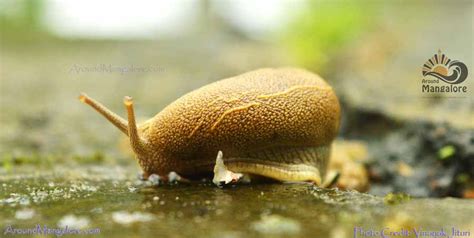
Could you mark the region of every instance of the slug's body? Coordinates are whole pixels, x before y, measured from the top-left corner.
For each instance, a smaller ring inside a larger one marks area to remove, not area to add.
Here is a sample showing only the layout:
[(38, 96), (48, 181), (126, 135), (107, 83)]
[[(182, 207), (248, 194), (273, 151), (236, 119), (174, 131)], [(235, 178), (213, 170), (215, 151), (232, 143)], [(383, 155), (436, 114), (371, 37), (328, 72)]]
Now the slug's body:
[(130, 137), (132, 147), (146, 176), (154, 173), (164, 177), (172, 171), (189, 178), (211, 175), (218, 151), (224, 151), (224, 160), (228, 169), (235, 172), (259, 175), (283, 181), (313, 181), (320, 184), (328, 163), (331, 143), (337, 133), (339, 125), (340, 111), (338, 100), (331, 87), (318, 76), (305, 70), (284, 68), (285, 69), (261, 69), (213, 83), (191, 92), (178, 99), (148, 121), (136, 127), (131, 99), (124, 100), (128, 110), (128, 123), (92, 99), (82, 94), (81, 100), (91, 105)]

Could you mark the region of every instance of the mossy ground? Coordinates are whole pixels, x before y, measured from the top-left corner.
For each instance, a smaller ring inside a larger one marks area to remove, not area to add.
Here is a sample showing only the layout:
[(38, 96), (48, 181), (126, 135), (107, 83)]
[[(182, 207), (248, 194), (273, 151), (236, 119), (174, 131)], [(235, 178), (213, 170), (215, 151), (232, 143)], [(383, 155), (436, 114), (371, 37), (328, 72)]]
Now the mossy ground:
[(83, 229), (100, 229), (100, 233), (93, 235), (100, 237), (146, 237), (158, 235), (164, 237), (239, 237), (284, 236), (291, 235), (299, 237), (353, 237), (354, 228), (361, 227), (366, 230), (380, 230), (388, 226), (391, 231), (398, 231), (402, 228), (410, 230), (421, 227), (425, 230), (451, 229), (453, 227), (462, 230), (472, 229), (474, 225), (470, 215), (474, 213), (474, 201), (450, 198), (442, 199), (413, 199), (401, 201), (395, 205), (384, 203), (383, 198), (362, 193), (332, 189), (319, 189), (310, 184), (263, 184), (241, 185), (219, 188), (210, 183), (188, 185), (184, 184), (162, 184), (157, 186), (137, 179), (138, 170), (136, 166), (110, 165), (106, 166), (79, 164), (73, 166), (55, 166), (54, 169), (40, 170), (32, 166), (15, 167), (11, 172), (2, 172), (0, 176), (0, 227), (5, 230), (10, 225), (15, 228), (32, 228), (38, 224), (52, 228), (57, 228), (66, 225)]

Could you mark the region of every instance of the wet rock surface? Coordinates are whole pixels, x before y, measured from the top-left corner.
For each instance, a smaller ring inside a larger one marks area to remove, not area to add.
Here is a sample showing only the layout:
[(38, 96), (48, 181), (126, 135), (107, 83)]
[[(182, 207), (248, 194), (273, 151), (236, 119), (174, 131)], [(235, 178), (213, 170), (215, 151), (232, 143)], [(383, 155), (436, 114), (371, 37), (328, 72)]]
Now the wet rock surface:
[(382, 197), (351, 191), (343, 191), (336, 189), (321, 189), (309, 184), (240, 184), (219, 189), (211, 183), (189, 184), (167, 184), (153, 185), (147, 181), (141, 181), (136, 178), (137, 169), (133, 167), (111, 166), (89, 166), (84, 165), (72, 167), (57, 166), (48, 172), (40, 172), (31, 167), (25, 166), (15, 168), (15, 172), (0, 172), (0, 225), (4, 231), (7, 227), (20, 228), (31, 228), (40, 225), (58, 229), (68, 224), (84, 231), (95, 232), (98, 237), (162, 236), (167, 237), (259, 237), (263, 236), (282, 237), (353, 237), (354, 229), (375, 230), (379, 231), (386, 227), (395, 232), (401, 229), (411, 229), (421, 227), (425, 230), (449, 230), (453, 227), (462, 231), (472, 230), (474, 225), (470, 216), (474, 211), (474, 201), (450, 198), (444, 199), (420, 199), (414, 198), (392, 205), (386, 203)]

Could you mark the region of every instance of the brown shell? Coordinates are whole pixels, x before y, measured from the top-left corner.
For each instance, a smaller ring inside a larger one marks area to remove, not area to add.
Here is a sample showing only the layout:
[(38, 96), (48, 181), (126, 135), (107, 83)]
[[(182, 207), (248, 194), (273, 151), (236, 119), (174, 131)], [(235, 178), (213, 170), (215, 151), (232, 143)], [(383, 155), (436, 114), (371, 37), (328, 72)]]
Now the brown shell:
[(168, 106), (154, 117), (139, 127), (143, 138), (147, 140), (153, 155), (141, 162), (145, 171), (162, 174), (172, 171), (184, 174), (204, 172), (197, 164), (210, 164), (203, 169), (212, 171), (212, 166), (219, 150), (223, 151), (225, 157), (238, 157), (245, 153), (256, 152), (277, 147), (305, 147), (329, 145), (339, 131), (340, 109), (337, 97), (331, 87), (319, 76), (306, 70), (291, 68), (274, 69), (268, 68), (253, 71), (237, 76), (221, 80), (202, 87), (183, 96)]

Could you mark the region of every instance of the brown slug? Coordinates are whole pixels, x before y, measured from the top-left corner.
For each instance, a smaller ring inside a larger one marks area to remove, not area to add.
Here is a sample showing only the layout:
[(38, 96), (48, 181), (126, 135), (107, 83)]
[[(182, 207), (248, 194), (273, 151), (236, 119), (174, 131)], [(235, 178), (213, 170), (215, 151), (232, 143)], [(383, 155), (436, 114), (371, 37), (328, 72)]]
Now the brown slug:
[(185, 178), (211, 177), (218, 152), (223, 151), (223, 159), (228, 169), (234, 172), (266, 177), (282, 181), (312, 181), (320, 186), (329, 161), (331, 144), (339, 129), (340, 109), (338, 100), (332, 88), (319, 76), (306, 70), (293, 68), (281, 68), (275, 69), (268, 68), (257, 70), (215, 82), (188, 93), (166, 107), (158, 114), (140, 125), (136, 125), (132, 99), (126, 96), (124, 102), (128, 115), (128, 122), (85, 94), (81, 94), (80, 100), (92, 107), (128, 136), (133, 150), (146, 178), (153, 173), (165, 178), (172, 170)]

